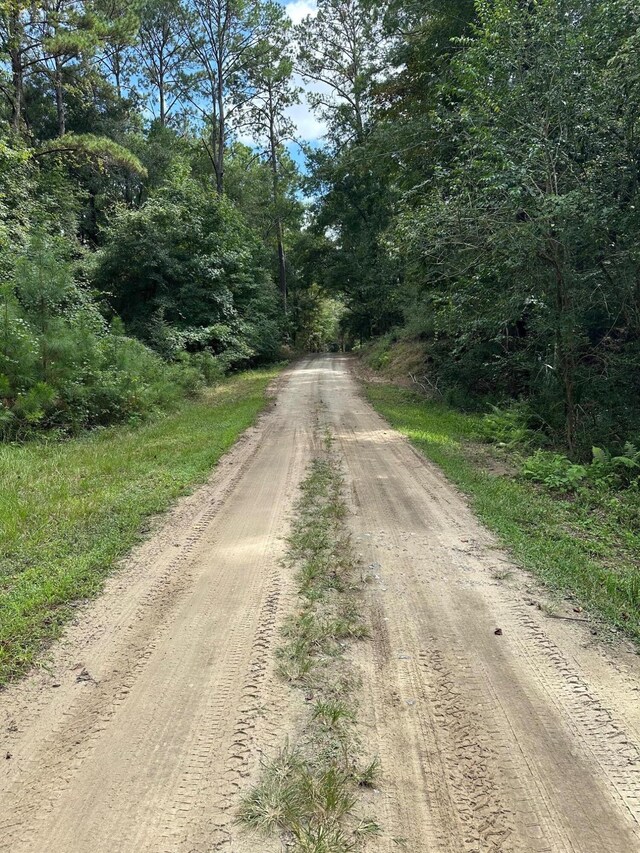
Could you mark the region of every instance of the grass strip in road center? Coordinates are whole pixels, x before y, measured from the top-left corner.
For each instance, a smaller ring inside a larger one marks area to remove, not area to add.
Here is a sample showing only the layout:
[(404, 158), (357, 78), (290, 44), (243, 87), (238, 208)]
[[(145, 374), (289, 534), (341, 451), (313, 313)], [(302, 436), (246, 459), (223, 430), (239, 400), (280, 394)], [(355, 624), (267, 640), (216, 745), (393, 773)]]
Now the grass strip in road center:
[(360, 582), (345, 522), (347, 509), (343, 496), (343, 481), (340, 468), (327, 443), (327, 454), (314, 460), (303, 484), (289, 540), (288, 563), (297, 570), (299, 608), (283, 625), (283, 645), (277, 650), (279, 675), (304, 694), (309, 710), (298, 743), (285, 745), (276, 757), (263, 763), (260, 781), (244, 798), (238, 815), (241, 824), (266, 836), (280, 836), (287, 849), (307, 853), (341, 853), (362, 849), (367, 839), (379, 832), (377, 822), (360, 814), (360, 794), (363, 788), (374, 786), (379, 762), (362, 760), (363, 747), (358, 734), (357, 696), (359, 683), (345, 653), (350, 643), (367, 638), (368, 631), (358, 612)]
[(221, 456), (250, 425), (267, 402), (266, 387), (279, 371), (271, 369), (241, 373), (204, 392), (200, 397), (183, 403), (179, 410), (136, 427), (118, 426), (59, 443), (31, 442), (20, 445), (0, 444), (0, 685), (24, 672), (37, 656), (44, 642), (56, 638), (76, 603), (100, 592), (106, 574), (140, 537), (146, 517), (164, 510), (194, 485), (205, 480)]

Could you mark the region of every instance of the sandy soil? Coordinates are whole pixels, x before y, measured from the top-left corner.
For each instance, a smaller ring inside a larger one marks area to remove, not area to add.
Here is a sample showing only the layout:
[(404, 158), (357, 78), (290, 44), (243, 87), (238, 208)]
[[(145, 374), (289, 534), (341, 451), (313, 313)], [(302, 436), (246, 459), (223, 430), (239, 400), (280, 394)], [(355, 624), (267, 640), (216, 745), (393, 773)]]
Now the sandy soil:
[(261, 750), (273, 750), (296, 725), (295, 699), (273, 676), (273, 652), (281, 619), (293, 606), (291, 580), (279, 563), (296, 488), (315, 449), (318, 419), (330, 424), (345, 465), (354, 541), (369, 579), (365, 606), (375, 635), (354, 652), (363, 680), (361, 711), (367, 746), (380, 755), (383, 772), (380, 790), (368, 796), (385, 831), (377, 850), (446, 853), (505, 851), (564, 853), (633, 853), (640, 850), (640, 674), (637, 657), (628, 646), (606, 647), (591, 635), (588, 623), (551, 618), (535, 605), (542, 599), (531, 578), (510, 565), (453, 487), (378, 416), (362, 398), (345, 357), (327, 356), (305, 359), (284, 376), (276, 404), (221, 463), (208, 484), (178, 505), (108, 584), (104, 596), (81, 611), (42, 668), (0, 695), (0, 749), (0, 807), (0, 851), (56, 853), (199, 853), (219, 849), (236, 853), (264, 853), (268, 846), (242, 835), (232, 822), (237, 797), (257, 775)]

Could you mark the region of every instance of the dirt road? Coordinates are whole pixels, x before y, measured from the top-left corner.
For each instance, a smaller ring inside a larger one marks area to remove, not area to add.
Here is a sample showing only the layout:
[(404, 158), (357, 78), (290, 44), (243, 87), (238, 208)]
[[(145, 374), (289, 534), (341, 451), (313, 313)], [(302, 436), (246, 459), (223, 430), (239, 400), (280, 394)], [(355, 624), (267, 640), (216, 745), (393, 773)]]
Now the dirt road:
[(238, 795), (256, 775), (261, 751), (274, 749), (295, 726), (296, 710), (287, 691), (273, 676), (273, 654), (279, 623), (292, 605), (292, 581), (279, 563), (296, 488), (314, 451), (318, 422), (330, 425), (345, 468), (356, 548), (371, 579), (365, 599), (374, 639), (358, 648), (355, 661), (363, 676), (362, 719), (369, 750), (380, 754), (383, 774), (379, 792), (371, 796), (385, 833), (371, 849), (436, 853), (507, 851), (563, 853), (633, 853), (640, 850), (640, 675), (636, 656), (623, 645), (613, 653), (596, 644), (586, 625), (546, 616), (531, 580), (511, 567), (454, 489), (364, 402), (342, 356), (325, 356), (302, 361), (283, 378), (276, 405), (229, 454), (206, 486), (180, 504), (111, 581), (101, 599), (84, 609), (51, 654), (49, 665), (0, 695), (0, 815), (0, 850), (15, 853), (170, 853), (218, 850), (259, 853), (270, 848), (241, 834), (232, 821)]

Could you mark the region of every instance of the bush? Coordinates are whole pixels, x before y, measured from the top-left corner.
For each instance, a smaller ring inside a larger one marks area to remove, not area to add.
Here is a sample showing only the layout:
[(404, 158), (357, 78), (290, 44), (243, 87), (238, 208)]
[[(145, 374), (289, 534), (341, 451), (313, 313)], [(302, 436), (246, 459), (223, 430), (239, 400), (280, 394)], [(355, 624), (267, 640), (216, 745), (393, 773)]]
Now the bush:
[(539, 450), (526, 460), (522, 467), (522, 475), (527, 479), (540, 483), (553, 490), (566, 491), (575, 491), (578, 487), (589, 485), (595, 488), (616, 490), (627, 489), (637, 483), (640, 472), (640, 451), (634, 444), (625, 443), (623, 454), (614, 456), (610, 452), (597, 447), (593, 447), (593, 459), (590, 465), (577, 464), (562, 454), (553, 454)]
[(374, 342), (367, 345), (364, 358), (366, 364), (375, 371), (382, 371), (388, 364), (391, 358), (391, 354), (390, 350), (394, 342), (395, 338), (392, 333), (388, 333), (377, 338)]
[(626, 442), (621, 454), (613, 456), (609, 451), (596, 447), (592, 448), (593, 458), (591, 469), (591, 478), (596, 482), (619, 488), (625, 488), (637, 481), (640, 474), (640, 450), (630, 442)]
[(213, 385), (222, 380), (225, 374), (224, 366), (220, 359), (215, 357), (210, 351), (204, 351), (195, 353), (189, 355), (190, 362), (200, 373), (204, 381), (208, 385)]
[(224, 367), (211, 353), (179, 354), (173, 363), (169, 363), (142, 343), (123, 334), (122, 324), (116, 319), (109, 328), (91, 297), (74, 281), (71, 266), (54, 240), (36, 236), (16, 265), (16, 275), (12, 286), (4, 288), (0, 327), (0, 434), (4, 439), (21, 438), (44, 429), (64, 434), (125, 420), (138, 420), (156, 411), (175, 407), (184, 396), (194, 394), (206, 383), (219, 381)]
[(175, 358), (183, 349), (191, 352), (207, 350), (224, 359), (223, 366), (232, 368), (274, 359), (282, 336), (277, 292), (265, 263), (260, 243), (237, 210), (226, 199), (213, 196), (194, 181), (183, 180), (174, 186), (168, 186), (140, 208), (121, 210), (105, 232), (105, 244), (93, 262), (91, 275), (94, 286), (109, 297), (113, 309), (123, 320), (128, 330), (167, 359)]
[(531, 445), (534, 441), (540, 442), (543, 437), (541, 433), (537, 432), (531, 428), (532, 415), (526, 404), (516, 402), (507, 407), (492, 407), (492, 411), (484, 415), (478, 427), (478, 436), (484, 440), (497, 443), (510, 448), (518, 446), (522, 447)]
[(522, 467), (522, 474), (524, 478), (543, 484), (548, 488), (555, 491), (573, 491), (579, 487), (587, 477), (587, 470), (586, 466), (574, 463), (564, 455), (545, 452), (539, 450), (526, 460)]

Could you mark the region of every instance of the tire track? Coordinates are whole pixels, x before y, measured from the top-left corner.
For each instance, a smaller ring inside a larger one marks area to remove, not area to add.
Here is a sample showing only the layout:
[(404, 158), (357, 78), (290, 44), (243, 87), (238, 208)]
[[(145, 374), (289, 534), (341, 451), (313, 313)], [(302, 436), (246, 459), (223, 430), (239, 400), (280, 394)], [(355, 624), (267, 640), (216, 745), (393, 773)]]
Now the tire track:
[(495, 560), (506, 561), (447, 480), (383, 422), (359, 396), (344, 357), (332, 356), (304, 360), (284, 380), (277, 405), (220, 466), (211, 483), (183, 502), (107, 586), (105, 596), (82, 611), (53, 652), (50, 671), (36, 673), (0, 696), (0, 729), (12, 758), (0, 764), (0, 849), (17, 853), (188, 853), (255, 853), (255, 844), (239, 835), (232, 818), (240, 795), (256, 778), (262, 749), (274, 749), (299, 714), (274, 676), (273, 652), (281, 619), (291, 605), (291, 581), (278, 562), (295, 489), (313, 452), (319, 408), (341, 447), (352, 505), (351, 527), (364, 564), (372, 567), (366, 602), (374, 642), (353, 652), (363, 681), (363, 716), (370, 745), (379, 752), (383, 769), (382, 788), (366, 794), (385, 831), (371, 850), (452, 853), (640, 853), (640, 709), (635, 688), (640, 681), (638, 662), (626, 662), (635, 684), (588, 651), (577, 626), (555, 630), (523, 603), (519, 590), (494, 581)]
[[(268, 669), (282, 601), (288, 590), (278, 561), (294, 491), (310, 457), (317, 385), (294, 371), (281, 388), (282, 413), (275, 407), (248, 438), (221, 467), (211, 483), (183, 502), (149, 543), (142, 547), (123, 574), (109, 581), (105, 595), (86, 610), (56, 648), (56, 672), (71, 673), (70, 662), (79, 659), (89, 675), (81, 684), (70, 673), (57, 691), (50, 690), (51, 676), (36, 675), (17, 686), (1, 703), (6, 720), (21, 719), (18, 733), (13, 732), (13, 760), (0, 779), (0, 849), (18, 853), (111, 853), (203, 851), (235, 845), (231, 814), (234, 797), (257, 765), (256, 731), (263, 743), (277, 736), (288, 720)], [(37, 700), (25, 720), (18, 715), (30, 695)]]
[[(248, 662), (237, 670), (246, 672), (232, 703), (227, 695), (217, 703), (220, 710), (215, 719), (203, 721), (202, 731), (219, 731), (227, 718), (227, 746), (217, 763), (205, 748), (206, 765), (209, 769), (208, 777), (197, 793), (200, 827), (192, 807), (188, 813), (189, 822), (183, 821), (179, 840), (186, 851), (207, 853), (212, 850), (223, 850), (232, 845), (235, 833), (233, 810), (253, 773), (259, 759), (257, 743), (266, 743), (276, 736), (277, 730), (273, 723), (274, 718), (270, 716), (271, 738), (263, 739), (259, 717), (268, 713), (268, 704), (272, 690), (267, 677), (272, 669), (273, 647), (276, 643), (281, 595), (281, 579), (275, 571), (270, 578), (265, 597), (253, 635)], [(195, 748), (194, 753), (201, 765), (203, 750)], [(222, 767), (222, 773), (210, 772), (217, 766)]]
[[(436, 647), (419, 653), (420, 662), (427, 675), (429, 696), (438, 735), (440, 753), (445, 757), (449, 788), (455, 801), (457, 814), (463, 826), (462, 833), (465, 850), (474, 853), (481, 851), (511, 853), (514, 832), (513, 814), (495, 780), (495, 767), (498, 763), (496, 754), (489, 742), (489, 735), (480, 716), (469, 708), (469, 704), (448, 668), (444, 654)], [(473, 679), (473, 674), (466, 666), (463, 672), (467, 679)]]
[[(389, 642), (382, 661), (362, 662), (364, 680), (372, 682), (371, 697), (381, 695), (375, 685), (382, 679), (395, 714), (371, 714), (384, 760), (387, 755), (385, 805), (394, 834), (401, 824), (419, 828), (407, 841), (407, 849), (454, 853), (633, 853), (639, 851), (637, 737), (622, 723), (636, 698), (619, 678), (617, 696), (627, 712), (622, 717), (596, 699), (598, 670), (582, 670), (548, 638), (514, 591), (493, 581), (496, 559), (504, 560), (488, 533), (480, 528), (462, 499), (440, 473), (382, 421), (356, 391), (345, 360), (333, 359), (323, 389), (333, 430), (346, 461), (353, 506), (352, 528), (365, 563), (375, 567), (378, 582), (371, 587), (371, 612)], [(394, 850), (391, 839), (380, 840), (378, 850)]]
[[(519, 605), (514, 608), (514, 615), (525, 628), (528, 636), (523, 645), (523, 651), (545, 687), (586, 749), (593, 755), (635, 823), (640, 825), (640, 747), (625, 730), (624, 726), (602, 702), (593, 688), (546, 633), (537, 620), (528, 613), (526, 607)], [(536, 655), (531, 654), (531, 649), (535, 649)]]

